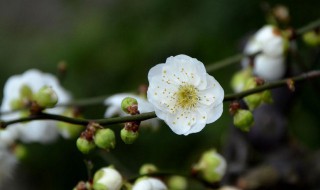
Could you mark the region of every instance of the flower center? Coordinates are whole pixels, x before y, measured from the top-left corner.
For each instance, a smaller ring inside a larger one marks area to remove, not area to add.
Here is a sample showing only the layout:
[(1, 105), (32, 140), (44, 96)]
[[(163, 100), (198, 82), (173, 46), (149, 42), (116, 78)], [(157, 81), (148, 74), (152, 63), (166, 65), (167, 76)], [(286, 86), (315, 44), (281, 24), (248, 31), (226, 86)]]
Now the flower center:
[(199, 99), (198, 94), (198, 90), (192, 85), (182, 85), (184, 86), (180, 86), (177, 93), (176, 92), (177, 98), (176, 105), (184, 109), (189, 109), (194, 108), (197, 104)]

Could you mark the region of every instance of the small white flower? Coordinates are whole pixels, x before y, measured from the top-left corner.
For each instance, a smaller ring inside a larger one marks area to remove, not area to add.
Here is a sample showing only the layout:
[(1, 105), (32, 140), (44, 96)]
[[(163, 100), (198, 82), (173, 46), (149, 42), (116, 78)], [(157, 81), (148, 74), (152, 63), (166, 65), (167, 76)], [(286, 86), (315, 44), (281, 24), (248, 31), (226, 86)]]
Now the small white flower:
[[(138, 102), (138, 108), (141, 114), (142, 113), (151, 112), (155, 111), (153, 105), (150, 103), (145, 99), (137, 95), (130, 93), (119, 93), (121, 94), (116, 94), (109, 97), (104, 101), (104, 104), (108, 107), (106, 111), (104, 116), (106, 117), (110, 117), (118, 114), (118, 115), (122, 116), (126, 116), (129, 115), (125, 113), (121, 108), (121, 103), (124, 98), (129, 97), (135, 98)], [(141, 124), (144, 125), (150, 125), (154, 127), (158, 127), (159, 125), (159, 120), (156, 118), (148, 120), (142, 122)]]
[(218, 82), (213, 77), (206, 73), (204, 65), (198, 60), (185, 55), (180, 55), (168, 58), (165, 63), (159, 64), (150, 69), (148, 76), (149, 84), (147, 95), (149, 101), (154, 107), (157, 117), (165, 121), (168, 126), (177, 134), (182, 134), (187, 135), (191, 133), (195, 133), (200, 131), (204, 128), (206, 124), (216, 121), (221, 115), (223, 111), (223, 106), (222, 102), (224, 97), (224, 91)]
[(17, 160), (15, 156), (7, 149), (8, 148), (0, 144), (0, 187), (2, 183), (9, 178), (10, 178), (16, 165), (17, 165)]
[[(245, 48), (244, 52), (249, 55), (254, 54), (258, 52), (262, 52), (256, 56), (254, 60), (254, 64), (253, 71), (257, 76), (261, 77), (266, 80), (276, 80), (281, 78), (285, 73), (286, 67), (284, 57), (284, 52), (286, 40), (281, 36), (280, 30), (275, 27), (270, 25), (266, 25), (256, 32), (256, 34), (250, 39)], [(245, 57), (242, 61), (242, 65), (245, 67), (249, 67), (249, 59)]]
[(93, 188), (96, 189), (103, 190), (101, 189), (110, 190), (118, 190), (121, 188), (122, 184), (122, 178), (119, 172), (116, 170), (110, 167), (104, 167), (106, 168), (102, 168), (95, 173), (93, 181)]
[[(26, 85), (35, 93), (41, 88), (46, 85), (51, 87), (55, 92), (59, 98), (58, 103), (65, 103), (69, 101), (71, 97), (60, 85), (57, 79), (53, 75), (49, 74), (43, 73), (35, 69), (32, 69), (27, 71), (21, 75), (15, 75), (9, 78), (5, 85), (4, 90), (4, 95), (1, 106), (1, 111), (3, 112), (12, 110), (11, 105), (12, 101), (20, 98), (20, 91), (22, 86)], [(15, 128), (17, 134), (19, 135), (16, 137), (24, 142), (39, 142), (46, 143), (51, 142), (57, 138), (58, 134), (55, 121), (30, 121), (32, 122), (14, 124), (9, 126), (6, 130), (10, 130), (10, 128)], [(16, 119), (21, 117), (21, 112), (14, 112), (16, 113), (6, 114), (1, 116), (1, 119), (6, 120)], [(62, 114), (65, 108), (58, 107), (51, 109), (46, 109), (46, 112), (54, 114)]]
[(167, 190), (167, 188), (165, 184), (161, 181), (158, 179), (150, 177), (145, 177), (137, 180), (135, 184), (133, 185), (132, 190)]

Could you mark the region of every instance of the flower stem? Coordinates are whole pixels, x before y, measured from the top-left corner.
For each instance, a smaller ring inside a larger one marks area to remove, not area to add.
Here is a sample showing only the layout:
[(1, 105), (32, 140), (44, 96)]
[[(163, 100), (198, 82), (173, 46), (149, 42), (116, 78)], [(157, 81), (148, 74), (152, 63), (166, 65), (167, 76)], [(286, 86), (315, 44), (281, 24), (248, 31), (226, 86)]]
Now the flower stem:
[[(73, 124), (82, 125), (86, 126), (91, 122), (95, 122), (101, 125), (107, 125), (127, 122), (132, 121), (141, 121), (153, 118), (157, 117), (156, 116), (155, 112), (146, 112), (148, 113), (143, 113), (136, 115), (131, 116), (119, 117), (100, 119), (82, 119), (67, 117), (60, 115), (51, 114), (45, 113), (41, 113), (27, 117), (12, 120), (4, 121), (0, 121), (0, 128), (5, 128), (9, 125), (22, 122), (37, 120), (53, 120), (65, 122)], [(311, 71), (300, 75), (295, 77), (285, 79), (273, 82), (245, 91), (238, 93), (225, 95), (223, 102), (230, 101), (240, 99), (246, 96), (266, 90), (276, 88), (282, 86), (288, 85), (288, 82), (292, 81), (297, 82), (318, 77), (320, 77), (320, 70), (314, 70), (316, 71)]]

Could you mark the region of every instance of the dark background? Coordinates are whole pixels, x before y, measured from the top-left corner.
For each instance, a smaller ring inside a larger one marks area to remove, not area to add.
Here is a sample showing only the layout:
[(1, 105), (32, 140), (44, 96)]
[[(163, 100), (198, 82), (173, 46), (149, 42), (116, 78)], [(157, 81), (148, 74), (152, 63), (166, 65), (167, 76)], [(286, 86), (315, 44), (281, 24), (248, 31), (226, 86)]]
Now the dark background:
[[(46, 1), (0, 0), (0, 88), (4, 86), (6, 80), (13, 74), (19, 74), (31, 68), (37, 68), (43, 71), (56, 74), (58, 62), (64, 61), (67, 65), (67, 73), (62, 82), (63, 86), (71, 92), (76, 99), (112, 94), (136, 90), (140, 84), (147, 83), (147, 74), (150, 68), (156, 64), (165, 62), (166, 58), (173, 55), (184, 54), (197, 58), (206, 65), (240, 52), (245, 37), (266, 24), (266, 17), (261, 8), (261, 2), (254, 0), (241, 1), (237, 0), (130, 0), (95, 0), (87, 1), (69, 0)], [(117, 131), (117, 148), (108, 153), (97, 152), (88, 157), (96, 163), (94, 170), (106, 165), (113, 164), (129, 177), (137, 173), (141, 164), (151, 162), (165, 170), (185, 170), (196, 161), (202, 151), (214, 147), (221, 150), (229, 133), (231, 118), (227, 111), (228, 104), (226, 103), (223, 117), (200, 132), (186, 137), (175, 135), (165, 124), (156, 132), (142, 129), (139, 140), (133, 145), (124, 145), (119, 138), (119, 126), (111, 126)], [(88, 179), (82, 155), (76, 150), (75, 140), (61, 140), (57, 143), (45, 146), (35, 144), (27, 145), (29, 156), (21, 162), (14, 178), (8, 182), (7, 188), (18, 189), (71, 189), (78, 181)], [(308, 87), (298, 97), (287, 114), (290, 128), (290, 134), (307, 149), (316, 150), (320, 147), (319, 102), (317, 95)], [(288, 1), (268, 1), (270, 5), (284, 4), (290, 9), (292, 26), (298, 28), (320, 17), (320, 1), (315, 0), (301, 1)], [(232, 92), (229, 86), (230, 78), (239, 66), (231, 66), (211, 74), (221, 83), (227, 94)], [(101, 106), (91, 106), (83, 111), (87, 118), (102, 118), (105, 108)], [(312, 49), (301, 44), (304, 60), (311, 61)]]

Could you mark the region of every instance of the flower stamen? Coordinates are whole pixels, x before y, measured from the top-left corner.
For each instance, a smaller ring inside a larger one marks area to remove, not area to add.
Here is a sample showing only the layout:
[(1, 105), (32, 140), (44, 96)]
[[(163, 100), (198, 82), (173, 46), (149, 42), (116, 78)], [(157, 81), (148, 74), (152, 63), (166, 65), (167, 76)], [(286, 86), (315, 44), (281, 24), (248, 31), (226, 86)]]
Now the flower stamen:
[(181, 85), (178, 90), (176, 94), (177, 99), (175, 108), (176, 107), (179, 107), (183, 109), (190, 109), (195, 108), (199, 100), (198, 94), (198, 90), (192, 85), (188, 84), (186, 85)]

